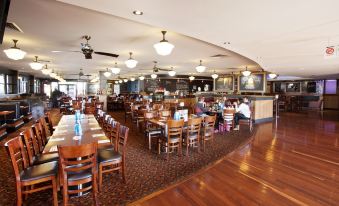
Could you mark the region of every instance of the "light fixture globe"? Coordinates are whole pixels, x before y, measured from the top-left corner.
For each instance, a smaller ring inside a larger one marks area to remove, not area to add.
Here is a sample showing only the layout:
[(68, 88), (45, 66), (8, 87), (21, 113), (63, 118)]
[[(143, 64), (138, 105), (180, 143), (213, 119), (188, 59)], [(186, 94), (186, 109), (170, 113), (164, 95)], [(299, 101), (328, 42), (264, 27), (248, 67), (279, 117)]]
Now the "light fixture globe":
[(214, 79), (217, 79), (219, 75), (215, 73), (210, 76)]
[(35, 60), (33, 62), (29, 63), (30, 67), (34, 70), (41, 70), (43, 66), (43, 64), (39, 63), (38, 60), (38, 56), (35, 56)]
[(108, 68), (106, 68), (106, 72), (104, 72), (104, 76), (107, 78), (111, 76), (111, 72), (108, 71)]
[(189, 80), (192, 81), (196, 78), (193, 76), (189, 76)]
[(140, 80), (142, 81), (146, 78), (144, 76), (140, 76), (139, 79)]
[(206, 67), (202, 65), (202, 60), (200, 60), (200, 64), (196, 67), (196, 71), (200, 73), (204, 72), (206, 69)]
[(278, 75), (274, 73), (272, 73), (268, 74), (268, 75), (270, 79), (274, 79), (277, 78)]
[(157, 77), (157, 74), (153, 74), (155, 73), (151, 74), (151, 78), (154, 79), (158, 78)]
[(4, 50), (4, 52), (8, 58), (15, 60), (18, 60), (23, 59), (26, 54), (27, 53), (21, 50), (21, 49), (16, 46), (16, 45), (18, 41), (18, 40), (13, 39), (14, 45), (14, 46), (9, 49)]
[(176, 73), (173, 69), (173, 68), (172, 66), (170, 71), (168, 71), (169, 76), (175, 76), (176, 74)]
[(241, 72), (243, 76), (247, 77), (251, 75), (251, 70), (250, 72), (247, 68), (247, 65), (245, 70)]
[(163, 39), (158, 43), (154, 44), (153, 46), (158, 54), (164, 56), (171, 54), (172, 50), (174, 49), (174, 45), (168, 42), (165, 38), (166, 31), (161, 31), (163, 35)]
[(119, 83), (122, 83), (124, 81), (120, 80), (119, 79)]
[(137, 60), (136, 62), (136, 60), (132, 58), (132, 52), (129, 53), (130, 57), (129, 59), (125, 61), (126, 66), (129, 68), (135, 68), (138, 62)]
[(115, 74), (119, 74), (121, 70), (121, 69), (117, 67), (117, 63), (115, 61), (115, 66), (112, 68), (111, 69), (112, 73)]
[(135, 81), (135, 79), (133, 76), (131, 79), (130, 77), (130, 81), (133, 81), (131, 82)]
[(46, 64), (44, 69), (41, 70), (44, 75), (48, 75), (52, 72), (50, 71), (52, 70), (48, 69), (47, 64)]
[(57, 75), (53, 70), (49, 75), (50, 77), (55, 78)]
[(124, 82), (128, 82), (128, 79), (123, 79)]

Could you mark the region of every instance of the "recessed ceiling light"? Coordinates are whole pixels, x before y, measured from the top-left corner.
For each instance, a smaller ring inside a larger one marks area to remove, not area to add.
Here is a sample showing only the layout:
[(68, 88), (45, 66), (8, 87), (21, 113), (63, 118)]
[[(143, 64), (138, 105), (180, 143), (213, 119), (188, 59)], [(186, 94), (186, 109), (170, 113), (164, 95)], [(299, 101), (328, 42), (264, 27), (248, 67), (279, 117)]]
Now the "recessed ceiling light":
[(132, 12), (134, 13), (132, 14), (137, 15), (143, 15), (143, 12), (138, 10), (136, 10)]

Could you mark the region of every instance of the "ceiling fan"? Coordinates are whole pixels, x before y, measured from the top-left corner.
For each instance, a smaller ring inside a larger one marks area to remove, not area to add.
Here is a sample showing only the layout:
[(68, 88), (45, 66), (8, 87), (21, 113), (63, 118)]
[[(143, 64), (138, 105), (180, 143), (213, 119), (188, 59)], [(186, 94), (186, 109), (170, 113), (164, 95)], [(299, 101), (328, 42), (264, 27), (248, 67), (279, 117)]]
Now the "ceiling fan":
[(84, 76), (88, 77), (87, 78), (93, 75), (88, 74), (84, 74), (83, 71), (83, 70), (81, 67), (79, 73), (75, 74), (68, 74), (71, 75), (78, 75), (79, 76), (78, 80), (79, 79)]
[[(154, 65), (152, 69), (154, 71), (152, 72), (166, 71), (171, 71), (171, 69), (165, 69), (157, 67), (157, 63), (159, 63), (157, 61), (153, 61)], [(148, 69), (139, 69), (142, 70), (150, 70)]]
[[(92, 53), (99, 55), (102, 55), (116, 58), (120, 55), (117, 54), (104, 52), (94, 51), (94, 50), (91, 46), (88, 41), (91, 39), (91, 36), (87, 35), (83, 35), (85, 36), (81, 36), (83, 37), (81, 38), (86, 40), (86, 43), (81, 43), (81, 51), (65, 51), (68, 52), (80, 52), (84, 54), (86, 60), (87, 59), (92, 59)], [(62, 51), (52, 51), (56, 53), (60, 52), (64, 52)]]

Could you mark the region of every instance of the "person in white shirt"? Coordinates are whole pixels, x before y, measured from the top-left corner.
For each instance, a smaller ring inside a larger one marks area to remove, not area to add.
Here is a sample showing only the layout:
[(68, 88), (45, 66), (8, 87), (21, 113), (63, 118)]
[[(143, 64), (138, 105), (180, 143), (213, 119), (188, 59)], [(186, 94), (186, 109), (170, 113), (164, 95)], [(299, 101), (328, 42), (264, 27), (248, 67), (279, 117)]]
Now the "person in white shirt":
[(240, 103), (238, 106), (236, 102), (234, 103), (235, 105), (236, 112), (234, 118), (235, 123), (235, 127), (234, 130), (239, 130), (239, 120), (242, 119), (249, 119), (251, 116), (251, 111), (249, 106), (249, 102), (247, 98), (245, 96), (244, 99), (240, 99)]

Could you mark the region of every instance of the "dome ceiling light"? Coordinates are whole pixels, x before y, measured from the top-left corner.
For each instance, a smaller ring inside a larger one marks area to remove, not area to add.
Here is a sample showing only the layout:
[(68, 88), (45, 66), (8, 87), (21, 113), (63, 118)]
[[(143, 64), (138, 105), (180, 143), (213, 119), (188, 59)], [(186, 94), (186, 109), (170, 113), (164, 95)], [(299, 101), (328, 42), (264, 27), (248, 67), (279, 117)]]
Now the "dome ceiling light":
[(129, 59), (125, 61), (126, 66), (129, 68), (135, 68), (138, 62), (137, 60), (136, 62), (136, 60), (132, 58), (132, 54), (134, 53), (130, 52), (129, 51), (130, 58)]
[(29, 63), (30, 67), (34, 70), (41, 70), (43, 66), (43, 64), (39, 63), (38, 60), (38, 56), (35, 56), (35, 60), (33, 62)]
[(50, 77), (54, 78), (58, 75), (54, 72), (54, 68), (51, 73), (49, 75)]
[(111, 76), (111, 72), (108, 71), (108, 69), (107, 67), (105, 73), (104, 71), (104, 76), (107, 78)]
[(50, 68), (49, 70), (47, 65), (48, 64), (46, 64), (44, 69), (41, 70), (44, 75), (49, 75), (51, 72)]
[(19, 60), (24, 58), (26, 54), (27, 53), (23, 51), (19, 48), (18, 48), (16, 44), (17, 44), (18, 40), (14, 39), (13, 38), (14, 46), (9, 49), (4, 50), (4, 52), (8, 58), (15, 60)]
[(135, 81), (135, 79), (133, 76), (131, 79), (130, 77), (130, 81), (133, 81), (131, 82)]
[(153, 73), (152, 75), (151, 73), (151, 78), (154, 79), (158, 78), (157, 77), (157, 74)]
[(121, 79), (117, 82), (122, 83), (123, 81)]
[(189, 80), (192, 81), (196, 78), (193, 76), (189, 76)]
[(125, 78), (125, 79), (122, 80), (126, 83), (127, 81), (128, 83), (128, 79)]
[(133, 13), (135, 15), (143, 15), (143, 12), (139, 10), (134, 10)]
[(154, 44), (153, 46), (158, 54), (163, 56), (167, 56), (167, 55), (171, 54), (172, 51), (174, 47), (174, 45), (168, 42), (165, 38), (166, 31), (161, 31), (163, 35), (163, 39), (158, 43)]
[(251, 70), (250, 72), (247, 68), (247, 65), (245, 70), (241, 72), (243, 76), (247, 77), (251, 75)]
[(202, 60), (200, 60), (200, 64), (196, 67), (196, 71), (200, 73), (204, 72), (206, 69), (206, 67), (202, 65)]
[(142, 74), (139, 78), (139, 80), (143, 81), (145, 78)]
[(176, 74), (176, 73), (173, 69), (173, 68), (172, 66), (170, 71), (168, 71), (169, 76), (175, 76)]
[(210, 76), (214, 79), (217, 79), (219, 75), (214, 71), (214, 72), (215, 73)]
[(275, 79), (279, 76), (278, 75), (274, 73), (270, 73), (268, 74), (270, 79)]
[(115, 75), (120, 73), (121, 69), (117, 67), (117, 62), (115, 62), (115, 66), (112, 68), (111, 69), (112, 73), (115, 74)]

